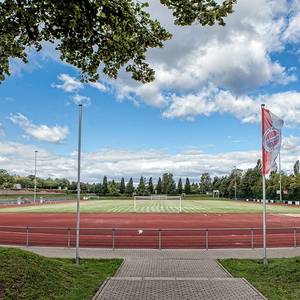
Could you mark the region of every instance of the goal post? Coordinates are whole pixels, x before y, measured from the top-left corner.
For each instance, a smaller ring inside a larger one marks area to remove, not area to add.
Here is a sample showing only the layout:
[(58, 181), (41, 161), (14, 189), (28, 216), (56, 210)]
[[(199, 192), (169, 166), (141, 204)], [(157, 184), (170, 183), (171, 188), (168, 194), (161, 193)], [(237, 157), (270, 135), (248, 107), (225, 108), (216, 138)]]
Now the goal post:
[(143, 207), (150, 207), (154, 205), (158, 205), (162, 208), (162, 212), (163, 211), (167, 203), (169, 208), (170, 207), (177, 207), (177, 212), (182, 212), (182, 197), (180, 196), (166, 195), (150, 195), (148, 196), (134, 196), (133, 201), (134, 211), (137, 212), (138, 210), (138, 206), (141, 202), (143, 205)]
[(212, 194), (214, 199), (215, 197), (219, 198), (220, 197), (220, 193), (219, 190), (213, 190)]

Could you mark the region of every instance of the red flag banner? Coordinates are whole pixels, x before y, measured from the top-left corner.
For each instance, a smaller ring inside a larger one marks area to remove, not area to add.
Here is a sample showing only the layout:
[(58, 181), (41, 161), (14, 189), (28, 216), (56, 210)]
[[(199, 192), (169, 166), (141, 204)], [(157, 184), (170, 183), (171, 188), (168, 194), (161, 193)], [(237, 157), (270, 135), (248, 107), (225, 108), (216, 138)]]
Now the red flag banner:
[(281, 130), (284, 123), (282, 119), (272, 113), (266, 108), (262, 107), (262, 172), (263, 176), (265, 176), (277, 168), (276, 161), (280, 150), (281, 144)]

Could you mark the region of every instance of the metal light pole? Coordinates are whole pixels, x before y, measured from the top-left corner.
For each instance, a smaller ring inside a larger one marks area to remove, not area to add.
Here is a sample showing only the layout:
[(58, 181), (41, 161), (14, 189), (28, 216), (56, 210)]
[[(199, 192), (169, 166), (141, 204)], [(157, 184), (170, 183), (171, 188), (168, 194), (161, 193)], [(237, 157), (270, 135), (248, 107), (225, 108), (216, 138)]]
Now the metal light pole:
[(79, 265), (80, 263), (79, 243), (80, 241), (80, 182), (81, 154), (81, 139), (82, 119), (82, 108), (83, 108), (82, 104), (79, 104), (79, 118), (78, 137), (78, 174), (77, 181), (77, 211), (76, 230), (76, 265)]
[(282, 201), (282, 182), (281, 167), (281, 154), (279, 150), (279, 185), (280, 197), (279, 195), (280, 199), (280, 204)]
[(235, 172), (235, 200), (237, 200), (237, 170), (236, 166), (234, 166)]
[(34, 166), (35, 164), (34, 173), (34, 204), (36, 203), (36, 199), (37, 185), (37, 177), (36, 179), (37, 175), (36, 177), (37, 173), (37, 155), (38, 151), (36, 149), (34, 153), (35, 155), (34, 154), (35, 159), (35, 163)]

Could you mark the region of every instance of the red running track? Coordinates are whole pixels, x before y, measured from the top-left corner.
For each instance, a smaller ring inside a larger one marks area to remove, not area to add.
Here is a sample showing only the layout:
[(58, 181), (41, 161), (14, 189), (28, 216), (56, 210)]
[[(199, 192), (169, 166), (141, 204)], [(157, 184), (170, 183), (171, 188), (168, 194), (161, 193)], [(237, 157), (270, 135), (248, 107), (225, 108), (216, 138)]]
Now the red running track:
[[(80, 243), (82, 247), (146, 248), (192, 248), (196, 249), (215, 248), (241, 248), (262, 247), (262, 214), (137, 214), (81, 214), (81, 232)], [(75, 246), (76, 214), (50, 213), (0, 213), (0, 244), (15, 245), (46, 246)], [(292, 247), (300, 245), (300, 218), (282, 215), (268, 215), (267, 219), (268, 233), (268, 247)]]

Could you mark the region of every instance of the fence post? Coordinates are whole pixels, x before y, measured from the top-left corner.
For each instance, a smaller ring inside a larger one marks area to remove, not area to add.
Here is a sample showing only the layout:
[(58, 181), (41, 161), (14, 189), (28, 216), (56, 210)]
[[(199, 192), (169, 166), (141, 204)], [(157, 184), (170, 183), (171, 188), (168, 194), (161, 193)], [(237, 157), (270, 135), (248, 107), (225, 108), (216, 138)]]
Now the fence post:
[(30, 246), (29, 245), (29, 228), (27, 225), (26, 230), (26, 247)]
[(161, 251), (161, 229), (159, 229), (159, 248)]
[(209, 246), (208, 243), (208, 229), (206, 229), (205, 237), (206, 249), (207, 251)]
[(112, 247), (114, 251), (115, 248), (115, 229), (112, 229)]
[(252, 228), (251, 231), (251, 248), (254, 249), (254, 233)]
[(70, 229), (68, 226), (67, 239), (67, 245), (69, 249), (70, 246)]
[(296, 249), (297, 245), (296, 232), (296, 228), (294, 228), (294, 246)]

